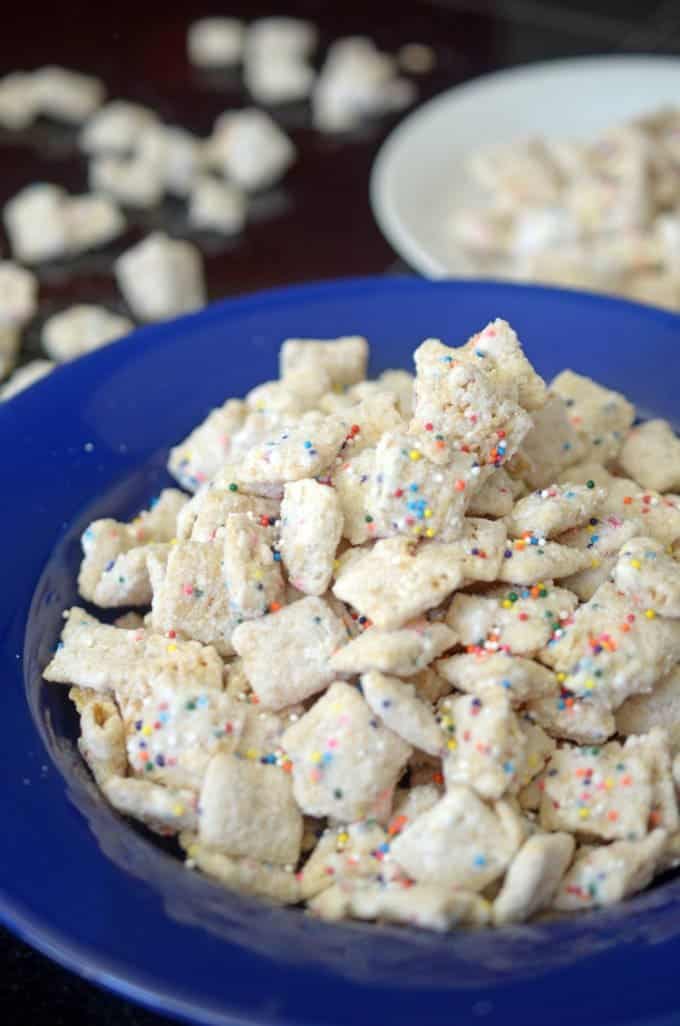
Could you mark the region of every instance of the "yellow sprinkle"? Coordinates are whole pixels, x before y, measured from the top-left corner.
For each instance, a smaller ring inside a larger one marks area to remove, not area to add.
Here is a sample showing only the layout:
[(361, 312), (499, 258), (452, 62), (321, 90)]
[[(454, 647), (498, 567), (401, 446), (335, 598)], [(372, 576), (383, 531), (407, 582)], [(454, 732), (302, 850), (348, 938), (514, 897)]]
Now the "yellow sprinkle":
[(171, 654), (177, 651), (177, 647), (175, 644), (171, 644), (167, 646), (167, 651), (170, 655)]
[(588, 818), (590, 814), (590, 810), (587, 808), (581, 808), (579, 811), (579, 817), (582, 819), (586, 819)]
[(171, 539), (170, 543), (171, 545), (175, 545), (178, 543), (178, 539), (176, 537), (172, 539)]
[(409, 453), (409, 457), (412, 461), (416, 461), (420, 460), (422, 455), (420, 451), (416, 449), (412, 449)]
[(599, 559), (595, 558), (591, 560), (591, 567), (595, 569), (599, 567), (601, 562)]
[(344, 845), (349, 841), (349, 837), (348, 833), (343, 831), (343, 832), (339, 834), (337, 838), (337, 842)]
[(564, 672), (560, 672), (556, 674), (556, 678), (559, 683), (563, 683), (566, 679), (567, 675)]
[(253, 579), (257, 581), (261, 580), (264, 575), (263, 576), (263, 571), (260, 569), (256, 569), (253, 573)]
[(614, 785), (614, 780), (611, 778), (606, 778), (604, 782), (604, 785), (607, 790), (613, 789)]
[(145, 725), (142, 729), (141, 733), (145, 736), (149, 737), (152, 733), (152, 727), (148, 725)]
[(637, 569), (636, 570), (641, 568), (641, 563), (638, 559), (634, 559), (630, 561), (630, 565), (633, 569)]
[(333, 564), (333, 569), (336, 570), (339, 568), (340, 564), (340, 560), (338, 559), (334, 559)]
[(503, 601), (502, 606), (507, 609), (512, 607), (512, 602), (507, 599)]
[(594, 681), (590, 680), (586, 680), (588, 681), (585, 681), (584, 685), (586, 689), (591, 690), (594, 688)]
[(320, 762), (322, 757), (320, 752), (316, 751), (316, 752), (311, 753), (309, 758), (311, 762), (318, 763)]
[(431, 538), (435, 535), (435, 530), (431, 527), (426, 529), (424, 533), (426, 537)]
[(246, 757), (251, 760), (254, 760), (258, 758), (258, 751), (253, 748), (249, 748), (246, 752)]
[(645, 617), (650, 620), (655, 618), (656, 616), (656, 612), (652, 609), (647, 609), (645, 612)]
[(533, 753), (528, 756), (527, 762), (529, 767), (532, 768), (537, 765), (539, 761), (538, 757), (536, 753)]
[(433, 512), (430, 508), (426, 508), (424, 511), (424, 516), (427, 520), (433, 516)]
[(454, 751), (457, 747), (457, 743), (454, 739), (450, 739), (447, 743), (447, 745), (448, 749)]
[(173, 807), (172, 811), (173, 815), (177, 816), (181, 816), (185, 813), (185, 808), (182, 804), (178, 804)]

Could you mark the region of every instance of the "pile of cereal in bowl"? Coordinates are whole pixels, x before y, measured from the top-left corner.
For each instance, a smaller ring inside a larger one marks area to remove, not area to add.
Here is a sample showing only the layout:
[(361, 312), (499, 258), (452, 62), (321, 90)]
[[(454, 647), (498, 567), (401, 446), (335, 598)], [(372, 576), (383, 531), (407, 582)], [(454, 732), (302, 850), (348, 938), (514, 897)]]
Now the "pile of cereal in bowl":
[(159, 834), (177, 837), (187, 863), (231, 889), (306, 908), (322, 918), (394, 921), (442, 931), (464, 925), (499, 925), (609, 905), (637, 892), (680, 861), (676, 780), (680, 782), (680, 495), (680, 442), (664, 420), (634, 426), (635, 408), (621, 395), (566, 369), (548, 387), (526, 358), (511, 326), (497, 319), (458, 349), (429, 338), (415, 352), (416, 376), (396, 369), (366, 381), (366, 339), (287, 340), (280, 351), (281, 376), (223, 404), (170, 452), (169, 469), (184, 490), (168, 488), (131, 523), (97, 519), (83, 534), (79, 592), (90, 605), (123, 613), (109, 625), (82, 608), (68, 609), (61, 641), (45, 672), (46, 680), (68, 685), (80, 718), (80, 750), (107, 802)]

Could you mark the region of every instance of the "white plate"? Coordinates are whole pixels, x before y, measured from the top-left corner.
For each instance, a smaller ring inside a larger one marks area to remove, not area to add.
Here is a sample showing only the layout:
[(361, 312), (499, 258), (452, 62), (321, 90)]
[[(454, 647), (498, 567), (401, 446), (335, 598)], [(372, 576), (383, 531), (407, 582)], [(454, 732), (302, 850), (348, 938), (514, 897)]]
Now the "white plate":
[(487, 144), (504, 143), (534, 135), (556, 138), (591, 139), (611, 125), (662, 106), (680, 104), (680, 58), (609, 56), (543, 62), (491, 74), (454, 88), (423, 105), (399, 125), (381, 148), (372, 171), (371, 198), (374, 214), (385, 236), (403, 259), (425, 275), (436, 278), (478, 273), (448, 236), (447, 223), (453, 206), (473, 202), (479, 196), (464, 170), (467, 154)]

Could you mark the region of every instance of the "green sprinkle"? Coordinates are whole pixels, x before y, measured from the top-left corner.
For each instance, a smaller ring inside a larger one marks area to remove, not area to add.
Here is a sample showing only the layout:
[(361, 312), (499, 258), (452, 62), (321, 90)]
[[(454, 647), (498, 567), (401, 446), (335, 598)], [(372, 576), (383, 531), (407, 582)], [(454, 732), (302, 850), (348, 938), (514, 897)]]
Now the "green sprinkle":
[(229, 490), (233, 492), (239, 491), (238, 490), (238, 485), (235, 483), (230, 483), (229, 486)]
[(595, 486), (595, 482), (591, 479), (586, 482), (586, 487), (592, 490)]

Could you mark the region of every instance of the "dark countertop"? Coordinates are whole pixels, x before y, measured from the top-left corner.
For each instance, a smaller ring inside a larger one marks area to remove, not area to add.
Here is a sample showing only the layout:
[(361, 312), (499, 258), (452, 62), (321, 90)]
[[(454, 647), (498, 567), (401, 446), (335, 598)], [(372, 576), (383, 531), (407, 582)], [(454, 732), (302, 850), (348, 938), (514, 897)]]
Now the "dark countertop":
[[(159, 13), (148, 5), (119, 0), (115, 5), (66, 2), (37, 13), (34, 6), (14, 6), (0, 33), (0, 73), (54, 63), (97, 74), (106, 81), (111, 96), (136, 100), (155, 108), (167, 120), (206, 135), (219, 112), (248, 102), (237, 75), (206, 76), (192, 70), (185, 59), (185, 28), (195, 18), (215, 12), (251, 17), (276, 12), (310, 17), (320, 26), (323, 44), (344, 34), (370, 34), (383, 49), (394, 51), (407, 41), (431, 44), (438, 58), (435, 72), (415, 79), (421, 100), (463, 80), (497, 68), (539, 59), (594, 53), (637, 52), (680, 53), (680, 7), (675, 0), (475, 0), (394, 1), (390, 5), (319, 2), (200, 4), (178, 0)], [(205, 254), (210, 299), (293, 282), (404, 269), (373, 221), (368, 202), (368, 174), (377, 149), (396, 118), (374, 122), (350, 137), (322, 136), (310, 129), (306, 105), (291, 105), (276, 114), (299, 148), (299, 161), (280, 188), (258, 200), (245, 233), (232, 243), (193, 235)], [(6, 1026), (151, 1026), (169, 1021), (102, 991), (44, 958), (0, 929), (0, 1018)], [(28, 334), (27, 355), (37, 352), (38, 325), (45, 316), (72, 302), (101, 302), (122, 309), (110, 272), (113, 257), (151, 227), (163, 226), (177, 235), (186, 233), (182, 205), (168, 203), (135, 219), (125, 237), (99, 254), (41, 269), (41, 312)], [(77, 152), (74, 132), (42, 124), (18, 137), (0, 132), (0, 205), (31, 181), (47, 180), (80, 192), (86, 188), (85, 160)]]

